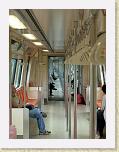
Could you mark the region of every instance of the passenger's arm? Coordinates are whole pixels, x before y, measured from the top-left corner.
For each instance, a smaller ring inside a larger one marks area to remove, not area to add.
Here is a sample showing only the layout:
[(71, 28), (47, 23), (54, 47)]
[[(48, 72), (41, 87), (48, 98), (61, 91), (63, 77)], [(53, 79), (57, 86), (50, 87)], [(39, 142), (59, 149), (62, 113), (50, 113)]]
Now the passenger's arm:
[(13, 96), (12, 99), (12, 108), (22, 108), (23, 106), (23, 105), (16, 96)]
[(36, 100), (35, 104), (34, 102), (34, 107), (38, 107), (38, 100)]

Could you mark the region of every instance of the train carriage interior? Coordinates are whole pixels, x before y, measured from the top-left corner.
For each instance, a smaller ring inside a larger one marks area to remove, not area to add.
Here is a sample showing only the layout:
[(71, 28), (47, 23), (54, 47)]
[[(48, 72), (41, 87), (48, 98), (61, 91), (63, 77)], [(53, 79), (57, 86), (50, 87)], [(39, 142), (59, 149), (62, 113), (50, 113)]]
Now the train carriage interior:
[[(105, 115), (106, 103), (106, 92), (103, 91), (104, 85), (106, 88), (106, 10), (102, 9), (10, 9), (9, 12), (9, 75), (9, 83), (9, 112), (10, 116), (9, 121), (9, 138), (12, 139), (100, 139), (106, 139), (106, 119)], [(41, 132), (41, 128), (45, 127), (45, 132)], [(99, 112), (104, 114), (101, 119)]]

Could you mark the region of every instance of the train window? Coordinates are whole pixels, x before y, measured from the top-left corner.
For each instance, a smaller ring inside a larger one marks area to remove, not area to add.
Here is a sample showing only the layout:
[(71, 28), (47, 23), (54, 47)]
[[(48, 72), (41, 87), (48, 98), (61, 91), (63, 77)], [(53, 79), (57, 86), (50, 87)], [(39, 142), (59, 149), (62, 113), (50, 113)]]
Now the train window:
[(99, 66), (97, 66), (97, 79), (99, 84), (101, 82), (102, 84), (101, 79), (101, 75)]
[(104, 81), (104, 83), (106, 83), (106, 79), (105, 81), (106, 75), (105, 66), (103, 64), (102, 68), (102, 72)]
[(24, 60), (21, 59), (17, 60), (17, 64), (15, 78), (15, 83), (14, 83), (17, 88), (18, 86), (19, 88), (21, 79), (22, 71), (22, 65), (23, 61)]
[(101, 80), (102, 84), (104, 84), (104, 78), (103, 75), (104, 77), (102, 69), (102, 65), (99, 66), (100, 70)]
[(25, 85), (27, 82), (28, 75), (29, 67), (29, 63), (28, 61), (26, 68), (26, 74)]
[(11, 83), (14, 84), (15, 75), (17, 62), (17, 59), (12, 59), (11, 62), (12, 69), (11, 70)]
[(12, 51), (18, 51), (24, 48), (22, 48), (22, 43), (18, 42), (17, 41), (12, 39), (11, 42), (11, 47)]

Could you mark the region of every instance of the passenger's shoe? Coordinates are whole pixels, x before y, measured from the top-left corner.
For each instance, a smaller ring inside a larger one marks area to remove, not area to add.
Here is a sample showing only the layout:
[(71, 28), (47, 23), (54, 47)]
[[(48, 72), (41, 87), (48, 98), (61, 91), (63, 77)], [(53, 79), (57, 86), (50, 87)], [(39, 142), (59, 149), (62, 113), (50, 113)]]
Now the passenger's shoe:
[(100, 137), (97, 133), (95, 138), (97, 139), (100, 139)]
[(41, 112), (42, 115), (45, 119), (47, 116), (48, 115), (44, 112)]
[(50, 131), (47, 131), (43, 132), (39, 132), (39, 135), (48, 135), (52, 132)]
[(104, 137), (100, 137), (99, 139), (106, 139)]
[(55, 88), (53, 88), (53, 90), (58, 90)]

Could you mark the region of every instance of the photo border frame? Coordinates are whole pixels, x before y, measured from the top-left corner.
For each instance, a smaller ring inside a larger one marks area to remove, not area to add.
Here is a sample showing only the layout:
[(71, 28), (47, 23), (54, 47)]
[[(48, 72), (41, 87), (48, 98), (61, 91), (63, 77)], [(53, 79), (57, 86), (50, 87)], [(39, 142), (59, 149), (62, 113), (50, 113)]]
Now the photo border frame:
[[(1, 101), (5, 101), (7, 102), (2, 102), (2, 106), (0, 108), (0, 115), (3, 116), (2, 121), (0, 117), (1, 124), (0, 127), (0, 147), (3, 148), (115, 148), (115, 1), (111, 0), (106, 0), (102, 2), (98, 0), (89, 0), (91, 1), (83, 0), (79, 0), (69, 1), (67, 6), (67, 1), (65, 1), (61, 3), (61, 1), (56, 1), (52, 6), (52, 3), (45, 3), (46, 0), (43, 3), (39, 2), (32, 2), (32, 0), (29, 4), (27, 1), (22, 4), (16, 0), (14, 3), (7, 2), (2, 10), (4, 13), (2, 17), (2, 24), (3, 26), (1, 31), (2, 39), (0, 36), (0, 41), (2, 45), (2, 50), (6, 50), (2, 53), (0, 61), (0, 71), (2, 71), (0, 82), (2, 87), (3, 85), (3, 89), (1, 89)], [(106, 75), (107, 91), (106, 100), (112, 102), (106, 102), (108, 116), (107, 114), (107, 138), (102, 140), (98, 139), (9, 139), (9, 9), (27, 9), (25, 8), (30, 9), (84, 9), (106, 9), (106, 19), (107, 17), (106, 27)]]

